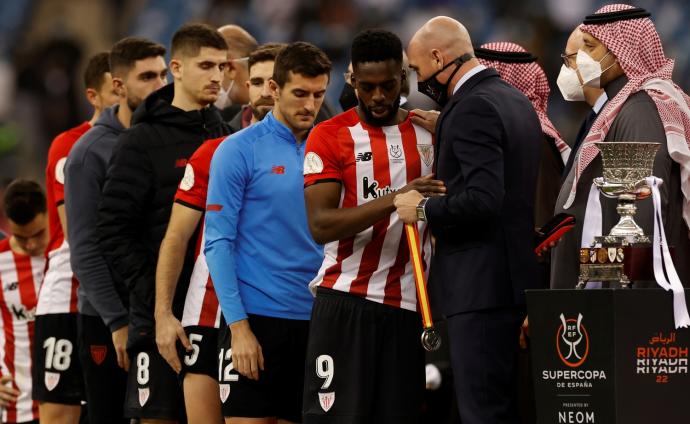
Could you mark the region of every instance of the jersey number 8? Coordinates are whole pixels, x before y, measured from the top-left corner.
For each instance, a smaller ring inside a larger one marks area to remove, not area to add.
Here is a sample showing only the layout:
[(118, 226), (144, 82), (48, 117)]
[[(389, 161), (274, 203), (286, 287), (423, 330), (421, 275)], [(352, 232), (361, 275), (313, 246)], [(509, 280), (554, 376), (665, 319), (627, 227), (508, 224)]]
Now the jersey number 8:
[(150, 359), (149, 355), (145, 352), (139, 352), (136, 359), (137, 365), (137, 374), (136, 376), (138, 385), (146, 385), (149, 381), (150, 375), (149, 371)]

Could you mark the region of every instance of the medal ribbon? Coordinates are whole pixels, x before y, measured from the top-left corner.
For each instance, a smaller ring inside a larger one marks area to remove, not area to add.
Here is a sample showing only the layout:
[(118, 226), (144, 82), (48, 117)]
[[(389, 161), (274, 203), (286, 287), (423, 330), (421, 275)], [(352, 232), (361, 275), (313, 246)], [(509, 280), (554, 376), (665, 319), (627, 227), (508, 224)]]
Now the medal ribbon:
[(420, 309), (424, 329), (428, 329), (433, 327), (433, 321), (431, 312), (422, 262), (421, 258), (419, 233), (417, 225), (413, 224), (405, 224), (405, 229), (412, 262), (418, 301)]

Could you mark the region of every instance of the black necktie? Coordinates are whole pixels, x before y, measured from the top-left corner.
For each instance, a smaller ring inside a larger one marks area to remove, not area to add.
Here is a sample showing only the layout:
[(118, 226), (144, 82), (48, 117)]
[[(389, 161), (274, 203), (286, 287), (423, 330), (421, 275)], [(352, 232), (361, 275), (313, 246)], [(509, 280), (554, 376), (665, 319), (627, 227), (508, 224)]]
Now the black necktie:
[(597, 116), (593, 109), (590, 110), (582, 124), (580, 128), (576, 137), (575, 142), (571, 150), (571, 153), (565, 166), (563, 173), (563, 179), (567, 176), (570, 170), (573, 165), (575, 158), (582, 143), (584, 139), (589, 132)]

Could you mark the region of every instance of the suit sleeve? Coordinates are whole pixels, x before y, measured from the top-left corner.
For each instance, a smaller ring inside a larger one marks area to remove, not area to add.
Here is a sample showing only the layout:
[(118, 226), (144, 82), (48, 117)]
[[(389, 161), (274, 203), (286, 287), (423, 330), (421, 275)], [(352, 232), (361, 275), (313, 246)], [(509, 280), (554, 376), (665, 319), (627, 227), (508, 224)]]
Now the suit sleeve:
[(505, 192), (504, 183), (504, 160), (502, 142), (504, 133), (501, 119), (493, 106), (485, 99), (479, 98), (469, 104), (462, 104), (451, 110), (452, 115), (447, 118), (442, 139), (439, 144), (451, 143), (452, 154), (459, 165), (459, 170), (465, 183), (464, 190), (457, 192), (451, 192), (446, 196), (430, 198), (426, 204), (426, 215), (430, 224), (447, 227), (452, 227), (456, 225), (481, 224), (500, 213)]
[(72, 268), (77, 278), (87, 294), (89, 302), (95, 309), (112, 332), (126, 325), (128, 321), (128, 313), (115, 287), (109, 268), (99, 248), (96, 228), (98, 203), (101, 196), (101, 183), (103, 176), (91, 167), (92, 160), (77, 161), (70, 155), (65, 168), (65, 196), (70, 246), (70, 259)]
[(139, 237), (144, 231), (143, 213), (151, 192), (153, 171), (149, 156), (139, 145), (132, 133), (128, 131), (122, 134), (114, 151), (108, 169), (98, 210), (97, 231), (100, 249), (116, 278), (120, 278), (134, 296), (144, 295), (155, 275), (155, 259)]
[(235, 261), (239, 218), (243, 203), (245, 190), (251, 178), (252, 160), (251, 146), (235, 140), (230, 139), (221, 144), (213, 157), (210, 168), (205, 223), (205, 242), (204, 251), (209, 270), (223, 314), (228, 325), (247, 317), (240, 294)]

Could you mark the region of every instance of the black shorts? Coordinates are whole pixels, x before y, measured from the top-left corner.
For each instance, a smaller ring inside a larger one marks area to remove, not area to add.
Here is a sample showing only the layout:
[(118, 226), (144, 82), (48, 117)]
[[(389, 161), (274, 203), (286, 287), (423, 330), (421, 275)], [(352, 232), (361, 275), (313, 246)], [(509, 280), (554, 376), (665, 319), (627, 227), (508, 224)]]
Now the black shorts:
[(162, 357), (155, 347), (148, 350), (129, 350), (130, 364), (127, 386), (125, 406), (125, 416), (129, 418), (171, 420), (184, 419), (185, 414), (182, 390), (176, 373)]
[(112, 341), (112, 335), (109, 329), (100, 317), (78, 314), (79, 357), (83, 372), (85, 392), (89, 423), (130, 423), (124, 419), (124, 403), (127, 384), (127, 372), (118, 366), (116, 353)]
[(309, 321), (285, 319), (253, 315), (249, 315), (249, 324), (262, 349), (264, 360), (264, 371), (260, 371), (259, 380), (251, 380), (239, 374), (232, 366), (230, 347), (231, 333), (227, 326), (223, 327), (223, 339), (218, 358), (223, 358), (219, 368), (219, 387), (224, 417), (274, 417), (293, 422), (301, 422), (301, 415), (304, 369), (307, 340), (309, 329)]
[(324, 423), (335, 424), (405, 424), (418, 423), (424, 396), (425, 384), (424, 351), (419, 340), (422, 332), (421, 318), (418, 313), (374, 302), (349, 294), (319, 287), (313, 307), (307, 354), (304, 399), (304, 424)]
[(219, 334), (220, 330), (212, 327), (196, 326), (189, 326), (184, 328), (186, 334), (192, 346), (193, 350), (188, 353), (178, 342), (178, 354), (181, 360), (182, 370), (179, 377), (183, 380), (185, 373), (200, 374), (206, 375), (214, 379), (218, 377), (218, 356), (220, 344)]
[(77, 330), (77, 313), (66, 313), (64, 314), (50, 314), (36, 316), (33, 348), (32, 377), (32, 396), (35, 401), (71, 405), (80, 405), (84, 397), (83, 380), (82, 371), (78, 355)]

